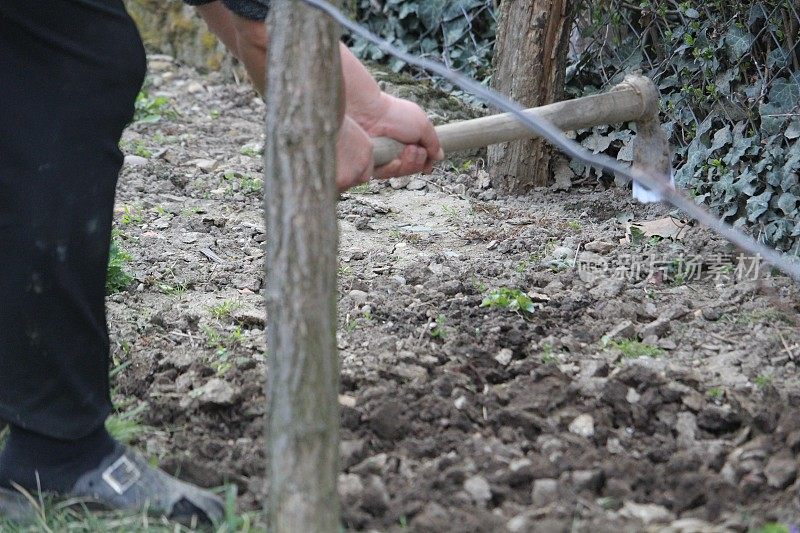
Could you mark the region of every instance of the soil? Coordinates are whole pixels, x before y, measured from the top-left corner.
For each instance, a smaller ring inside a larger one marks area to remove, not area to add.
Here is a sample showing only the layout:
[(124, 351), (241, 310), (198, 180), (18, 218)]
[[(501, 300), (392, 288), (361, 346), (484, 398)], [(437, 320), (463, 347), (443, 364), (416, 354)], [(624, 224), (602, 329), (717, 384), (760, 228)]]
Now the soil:
[[(743, 531), (769, 522), (800, 523), (800, 381), (799, 286), (763, 267), (752, 273), (734, 250), (703, 228), (688, 226), (675, 238), (657, 239), (634, 231), (632, 242), (624, 242), (627, 224), (668, 218), (668, 208), (635, 204), (626, 190), (597, 184), (562, 192), (542, 188), (520, 198), (499, 198), (481, 164), (442, 164), (432, 175), (372, 184), (343, 195), (339, 203), (340, 241), (338, 345), (341, 359), (341, 496), (345, 525), (352, 530), (473, 531)], [(115, 374), (115, 399), (128, 410), (142, 409), (141, 422), (150, 427), (132, 442), (172, 472), (204, 486), (237, 485), (241, 509), (255, 509), (264, 493), (265, 319), (261, 297), (265, 240), (260, 188), (263, 105), (249, 87), (202, 76), (163, 57), (151, 57), (150, 94), (167, 96), (177, 114), (153, 123), (134, 123), (121, 142), (128, 158), (120, 179), (115, 222), (121, 246), (133, 257), (127, 268), (135, 278), (127, 289), (108, 298)], [(481, 305), (501, 288), (517, 289), (521, 308)]]

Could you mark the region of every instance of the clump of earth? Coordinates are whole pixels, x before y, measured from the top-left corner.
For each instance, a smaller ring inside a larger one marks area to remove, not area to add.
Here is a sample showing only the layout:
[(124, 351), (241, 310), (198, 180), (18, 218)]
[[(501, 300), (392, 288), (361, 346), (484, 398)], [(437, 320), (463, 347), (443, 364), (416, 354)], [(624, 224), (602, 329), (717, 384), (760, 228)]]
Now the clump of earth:
[[(749, 261), (702, 227), (687, 226), (679, 232), (650, 231), (653, 221), (673, 220), (667, 207), (634, 204), (627, 190), (596, 184), (559, 192), (542, 187), (523, 197), (507, 198), (497, 193), (480, 160), (441, 163), (432, 175), (372, 183), (343, 194), (338, 205), (340, 227), (338, 341), (341, 364), (341, 499), (345, 526), (351, 530), (476, 531), (742, 531), (771, 522), (798, 523), (800, 424), (798, 285)], [(236, 484), (241, 509), (257, 509), (264, 494), (265, 363), (264, 248), (269, 235), (263, 224), (261, 183), (264, 104), (246, 84), (235, 84), (179, 66), (164, 56), (152, 57), (148, 95), (165, 97), (170, 104), (150, 110), (159, 120), (134, 123), (125, 133), (121, 147), (127, 155), (116, 198), (116, 239), (130, 256), (131, 284), (109, 298), (116, 404), (147, 428), (132, 437), (133, 444), (179, 477), (208, 486)], [(464, 119), (482, 112), (461, 108), (451, 116)], [(448, 119), (449, 101), (436, 112)]]

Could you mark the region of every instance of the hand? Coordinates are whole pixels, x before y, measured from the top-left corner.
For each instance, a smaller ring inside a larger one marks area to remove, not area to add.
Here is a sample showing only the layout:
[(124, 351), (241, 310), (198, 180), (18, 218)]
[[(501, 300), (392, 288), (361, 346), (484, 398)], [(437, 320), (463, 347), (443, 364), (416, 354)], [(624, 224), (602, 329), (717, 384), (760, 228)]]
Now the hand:
[(368, 181), (373, 174), (373, 160), (372, 145), (366, 132), (350, 117), (345, 115), (339, 131), (336, 148), (337, 169), (336, 184), (339, 192), (343, 192), (349, 188)]
[(375, 177), (384, 178), (431, 171), (435, 161), (443, 159), (444, 154), (433, 126), (421, 108), (412, 102), (381, 93), (379, 102), (366, 113), (354, 114), (354, 118), (370, 137), (386, 136), (407, 145), (399, 157), (374, 171)]

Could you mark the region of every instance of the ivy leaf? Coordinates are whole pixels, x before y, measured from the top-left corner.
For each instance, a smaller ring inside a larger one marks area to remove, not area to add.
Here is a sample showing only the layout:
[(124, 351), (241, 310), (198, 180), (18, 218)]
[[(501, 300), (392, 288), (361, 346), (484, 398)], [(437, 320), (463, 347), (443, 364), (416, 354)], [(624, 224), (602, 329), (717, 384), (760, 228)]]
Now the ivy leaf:
[(750, 49), (755, 39), (750, 33), (734, 24), (730, 28), (724, 38), (725, 44), (729, 59), (734, 62), (738, 62)]
[(800, 100), (800, 85), (794, 80), (790, 81), (783, 78), (777, 78), (773, 80), (769, 93), (769, 103), (759, 105), (759, 112), (761, 116), (762, 128), (766, 135), (770, 135), (779, 133), (781, 126), (785, 123), (788, 118), (786, 115), (797, 105)]
[(798, 198), (793, 194), (789, 192), (785, 192), (780, 195), (777, 202), (777, 206), (783, 213), (787, 215), (791, 215), (795, 211), (797, 207)]
[(749, 170), (745, 170), (734, 184), (734, 188), (742, 194), (748, 196), (752, 196), (755, 192), (757, 188), (758, 176)]
[(800, 119), (794, 118), (789, 124), (784, 133), (784, 135), (786, 138), (791, 140), (800, 137)]
[(716, 131), (713, 137), (713, 143), (712, 141), (711, 151), (715, 151), (732, 142), (733, 138), (730, 129), (731, 128), (727, 125), (722, 128)]
[(768, 187), (762, 194), (749, 198), (746, 203), (747, 219), (750, 222), (754, 222), (760, 216), (767, 211), (769, 204), (769, 200), (773, 193), (772, 189)]
[(418, 9), (418, 15), (423, 24), (427, 29), (432, 30), (438, 28), (441, 24), (443, 12), (446, 4), (445, 0), (427, 0), (420, 3)]

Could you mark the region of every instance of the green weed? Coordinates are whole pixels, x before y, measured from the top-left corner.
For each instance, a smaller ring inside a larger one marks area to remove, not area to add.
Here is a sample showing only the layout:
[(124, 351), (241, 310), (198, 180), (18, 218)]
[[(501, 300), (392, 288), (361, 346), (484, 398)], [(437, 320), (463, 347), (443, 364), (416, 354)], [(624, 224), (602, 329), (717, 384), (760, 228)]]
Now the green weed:
[(106, 293), (110, 295), (121, 291), (127, 287), (134, 279), (125, 269), (126, 264), (130, 262), (132, 258), (121, 246), (119, 242), (116, 238), (112, 238), (109, 254), (109, 259), (107, 271), (106, 288)]
[(492, 291), (485, 297), (479, 307), (497, 308), (517, 312), (528, 313), (532, 313), (536, 310), (534, 304), (529, 296), (519, 289), (512, 289), (503, 287)]
[(222, 319), (230, 317), (232, 311), (236, 309), (237, 303), (230, 300), (226, 300), (222, 302), (208, 308), (214, 318), (218, 319)]
[(761, 374), (755, 378), (754, 382), (757, 388), (763, 389), (769, 386), (772, 382), (772, 378), (767, 375)]
[(618, 349), (622, 354), (622, 359), (628, 359), (644, 357), (658, 358), (663, 354), (663, 350), (656, 346), (632, 339), (625, 339), (627, 340), (615, 341), (609, 341), (608, 346)]
[(431, 337), (437, 339), (444, 339), (446, 336), (446, 332), (445, 328), (446, 318), (443, 314), (439, 314), (436, 319), (436, 325), (431, 329), (430, 334)]
[(173, 109), (169, 99), (163, 96), (151, 97), (146, 90), (141, 90), (137, 96), (135, 102), (134, 122), (143, 123), (153, 123), (157, 122), (163, 118), (176, 118), (177, 112)]

